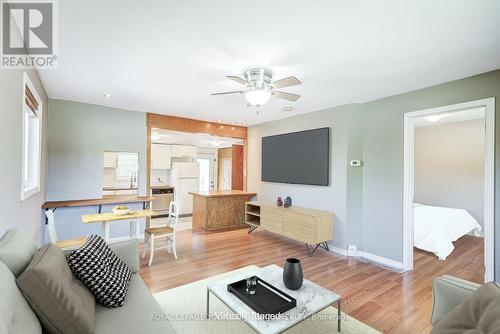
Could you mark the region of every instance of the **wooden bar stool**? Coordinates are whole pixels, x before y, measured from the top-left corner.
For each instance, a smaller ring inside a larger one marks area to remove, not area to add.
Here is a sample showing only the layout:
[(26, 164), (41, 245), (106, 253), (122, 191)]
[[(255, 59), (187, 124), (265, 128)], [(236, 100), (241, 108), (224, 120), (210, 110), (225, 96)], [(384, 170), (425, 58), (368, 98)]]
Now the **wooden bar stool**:
[(151, 266), (153, 260), (155, 248), (155, 238), (156, 239), (165, 237), (167, 242), (166, 246), (156, 248), (158, 250), (168, 248), (170, 253), (170, 241), (172, 246), (174, 256), (177, 261), (176, 246), (176, 227), (178, 222), (179, 216), (179, 206), (177, 202), (171, 201), (169, 207), (169, 215), (167, 225), (163, 226), (155, 227), (145, 227), (144, 242), (143, 258), (145, 257), (148, 243), (148, 238), (150, 245), (150, 256), (148, 265)]
[(76, 249), (82, 246), (86, 241), (87, 237), (79, 237), (70, 239), (62, 240), (58, 240), (55, 224), (54, 214), (53, 210), (47, 210), (46, 213), (48, 230), (49, 234), (50, 242), (55, 244), (57, 246), (62, 250), (71, 250)]

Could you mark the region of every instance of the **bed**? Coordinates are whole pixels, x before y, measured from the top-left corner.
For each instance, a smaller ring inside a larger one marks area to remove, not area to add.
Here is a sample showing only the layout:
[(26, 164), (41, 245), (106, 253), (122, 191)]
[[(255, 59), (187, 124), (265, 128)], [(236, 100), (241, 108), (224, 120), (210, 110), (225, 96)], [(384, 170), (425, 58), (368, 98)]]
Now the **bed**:
[(481, 228), (479, 224), (466, 210), (460, 209), (432, 206), (414, 203), (414, 246), (420, 249), (434, 253), (440, 260), (444, 260), (450, 255), (454, 248), (454, 246), (452, 242), (473, 231), (475, 235), (479, 235)]

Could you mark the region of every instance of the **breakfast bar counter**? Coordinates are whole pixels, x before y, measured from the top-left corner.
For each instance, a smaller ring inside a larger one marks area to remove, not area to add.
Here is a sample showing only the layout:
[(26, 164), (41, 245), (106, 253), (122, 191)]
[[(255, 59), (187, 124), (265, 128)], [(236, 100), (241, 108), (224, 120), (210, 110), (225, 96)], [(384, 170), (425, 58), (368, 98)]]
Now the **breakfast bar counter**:
[(230, 191), (193, 192), (188, 193), (193, 195), (193, 212), (192, 223), (193, 229), (204, 230), (213, 230), (236, 227), (246, 227), (245, 220), (245, 203), (257, 195), (256, 193), (236, 190)]

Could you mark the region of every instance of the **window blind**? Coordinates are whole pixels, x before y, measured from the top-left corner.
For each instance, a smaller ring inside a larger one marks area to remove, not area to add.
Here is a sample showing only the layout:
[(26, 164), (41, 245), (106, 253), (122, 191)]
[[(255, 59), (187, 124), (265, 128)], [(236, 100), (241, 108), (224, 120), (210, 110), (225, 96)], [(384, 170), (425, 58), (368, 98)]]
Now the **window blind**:
[(27, 85), (25, 87), (25, 102), (26, 104), (36, 117), (38, 117), (38, 110), (39, 104), (37, 100), (35, 98), (33, 94)]

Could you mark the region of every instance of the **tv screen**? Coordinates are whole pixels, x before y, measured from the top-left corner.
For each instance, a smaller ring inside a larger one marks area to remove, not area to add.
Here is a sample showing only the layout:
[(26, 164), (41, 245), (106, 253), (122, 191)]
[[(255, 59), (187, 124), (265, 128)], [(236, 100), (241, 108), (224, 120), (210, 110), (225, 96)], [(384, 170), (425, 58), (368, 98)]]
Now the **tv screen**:
[(316, 129), (292, 133), (270, 136), (262, 138), (262, 181), (285, 183), (328, 186), (329, 180), (329, 128)]

